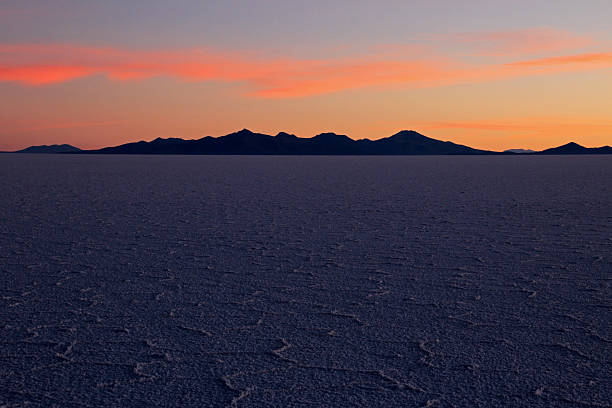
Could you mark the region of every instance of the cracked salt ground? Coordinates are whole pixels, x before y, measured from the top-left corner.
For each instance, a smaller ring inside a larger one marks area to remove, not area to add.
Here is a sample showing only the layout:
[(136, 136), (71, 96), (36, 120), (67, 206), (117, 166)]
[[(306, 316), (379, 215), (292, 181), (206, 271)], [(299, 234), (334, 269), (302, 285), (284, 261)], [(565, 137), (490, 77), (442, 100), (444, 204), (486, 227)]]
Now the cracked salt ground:
[(612, 163), (607, 157), (201, 157), (4, 155), (0, 157), (0, 325), (0, 407), (172, 406), (177, 407), (321, 406), (448, 407), (612, 407), (612, 330), (610, 325), (612, 269)]

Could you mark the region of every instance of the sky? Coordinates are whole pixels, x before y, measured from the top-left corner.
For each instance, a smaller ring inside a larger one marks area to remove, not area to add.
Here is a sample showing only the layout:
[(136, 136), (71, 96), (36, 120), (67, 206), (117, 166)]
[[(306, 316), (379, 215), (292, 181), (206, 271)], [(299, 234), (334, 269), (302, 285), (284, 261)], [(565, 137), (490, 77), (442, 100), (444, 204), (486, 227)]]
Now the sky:
[(173, 0), (0, 0), (0, 150), (16, 150), (30, 145), (66, 143), (87, 149), (161, 137), (197, 138), (224, 135), (244, 128), (271, 135), (283, 131), (307, 138), (329, 130), (355, 138), (379, 139), (409, 128), (434, 138), (492, 150), (519, 148), (543, 149), (572, 141), (591, 147), (612, 144), (612, 1), (608, 0), (402, 0), (256, 0)]

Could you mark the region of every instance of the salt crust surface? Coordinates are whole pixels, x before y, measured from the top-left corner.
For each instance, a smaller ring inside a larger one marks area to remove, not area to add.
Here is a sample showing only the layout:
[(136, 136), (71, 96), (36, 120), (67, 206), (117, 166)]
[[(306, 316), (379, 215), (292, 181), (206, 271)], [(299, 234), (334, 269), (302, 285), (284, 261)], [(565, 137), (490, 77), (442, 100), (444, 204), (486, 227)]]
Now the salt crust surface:
[(612, 303), (612, 160), (606, 156), (516, 157), (364, 157), (128, 156), (2, 155), (0, 165), (0, 406), (63, 407), (207, 407), (303, 406), (368, 407), (611, 407)]

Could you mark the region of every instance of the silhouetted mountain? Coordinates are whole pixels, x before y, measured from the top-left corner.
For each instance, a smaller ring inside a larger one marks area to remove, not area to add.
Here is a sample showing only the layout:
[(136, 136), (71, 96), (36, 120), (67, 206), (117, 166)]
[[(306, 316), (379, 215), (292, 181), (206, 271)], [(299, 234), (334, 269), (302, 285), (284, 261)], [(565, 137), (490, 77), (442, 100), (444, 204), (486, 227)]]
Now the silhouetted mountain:
[(523, 154), (528, 154), (535, 153), (536, 151), (529, 149), (508, 149), (504, 151), (504, 153), (508, 153)]
[(377, 140), (362, 139), (354, 140), (345, 135), (340, 135), (333, 133), (323, 133), (311, 138), (300, 138), (289, 133), (281, 132), (274, 136), (257, 133), (245, 129), (222, 137), (207, 137), (196, 140), (170, 139), (156, 139), (150, 142), (143, 141), (95, 150), (83, 151), (81, 153), (110, 154), (220, 154), (265, 155), (275, 154), (286, 155), (442, 155), (465, 154), (502, 154), (495, 152), (475, 149), (450, 142), (446, 142), (430, 138), (413, 131), (402, 131), (390, 137)]
[(606, 146), (595, 148), (587, 148), (573, 142), (571, 142), (564, 145), (558, 147), (552, 148), (547, 149), (536, 153), (538, 154), (612, 154), (612, 147)]
[(446, 141), (442, 141), (430, 138), (412, 130), (408, 131), (404, 130), (390, 137), (372, 141), (367, 139), (363, 139), (358, 141), (369, 154), (386, 155), (391, 155), (395, 154), (402, 155), (443, 155), (466, 154), (470, 155), (475, 154), (500, 154), (495, 152), (476, 149)]
[(17, 151), (14, 153), (68, 153), (79, 152), (82, 150), (76, 147), (67, 144), (63, 144), (59, 145), (54, 143), (53, 145), (49, 145), (31, 146), (22, 150)]
[(541, 151), (536, 151), (525, 149), (511, 149), (501, 152), (476, 149), (462, 145), (430, 138), (412, 130), (403, 130), (389, 137), (375, 140), (366, 139), (354, 140), (345, 135), (341, 135), (329, 132), (320, 134), (311, 138), (301, 138), (283, 131), (274, 136), (252, 132), (246, 128), (237, 132), (218, 137), (209, 136), (199, 139), (158, 138), (148, 142), (142, 141), (94, 150), (81, 150), (68, 144), (32, 146), (15, 153), (75, 153), (98, 154), (171, 154), (194, 155), (490, 155), (537, 154), (612, 154), (612, 147), (606, 146), (595, 148), (587, 148), (572, 142), (565, 145)]

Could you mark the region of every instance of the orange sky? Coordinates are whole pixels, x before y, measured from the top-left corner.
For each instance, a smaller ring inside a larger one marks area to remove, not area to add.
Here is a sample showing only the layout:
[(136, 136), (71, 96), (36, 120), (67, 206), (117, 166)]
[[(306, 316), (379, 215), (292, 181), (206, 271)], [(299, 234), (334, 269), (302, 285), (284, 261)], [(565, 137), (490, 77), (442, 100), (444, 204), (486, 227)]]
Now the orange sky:
[(294, 51), (219, 48), (211, 45), (201, 47), (117, 46), (62, 41), (0, 42), (0, 150), (13, 150), (35, 144), (68, 143), (87, 149), (158, 137), (196, 138), (226, 134), (244, 127), (271, 135), (284, 130), (306, 138), (327, 130), (357, 138), (383, 138), (403, 129), (413, 129), (432, 137), (486, 149), (528, 148), (539, 149), (574, 141), (587, 146), (612, 144), (612, 49), (608, 36), (549, 27), (531, 27), (519, 29), (419, 33), (404, 42), (329, 47), (301, 52)]

